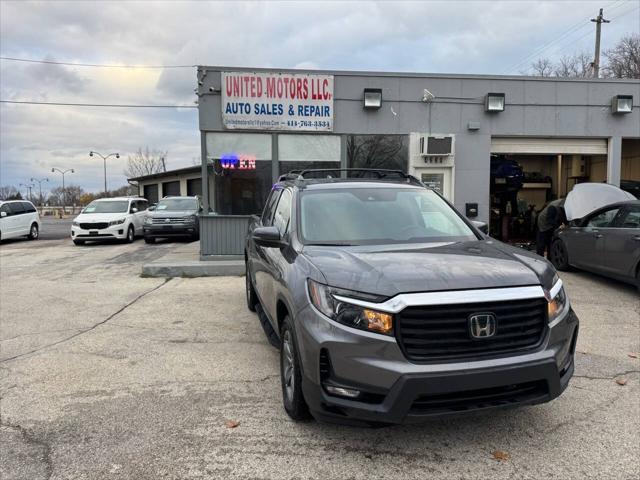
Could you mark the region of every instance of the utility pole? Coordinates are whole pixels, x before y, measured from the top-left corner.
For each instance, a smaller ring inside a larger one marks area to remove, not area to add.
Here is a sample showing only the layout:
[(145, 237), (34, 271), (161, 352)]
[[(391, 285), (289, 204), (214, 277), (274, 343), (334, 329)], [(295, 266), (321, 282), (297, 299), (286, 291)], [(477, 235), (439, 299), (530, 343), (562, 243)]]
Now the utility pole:
[(599, 78), (600, 58), (600, 50), (601, 28), (601, 23), (610, 23), (610, 20), (604, 19), (603, 14), (603, 9), (600, 7), (598, 16), (590, 21), (596, 23), (595, 53), (593, 65), (593, 78)]
[(25, 184), (21, 183), (18, 185), (23, 186), (27, 189), (28, 194), (27, 192), (28, 200), (31, 201), (32, 201), (32, 189), (34, 185), (30, 184)]

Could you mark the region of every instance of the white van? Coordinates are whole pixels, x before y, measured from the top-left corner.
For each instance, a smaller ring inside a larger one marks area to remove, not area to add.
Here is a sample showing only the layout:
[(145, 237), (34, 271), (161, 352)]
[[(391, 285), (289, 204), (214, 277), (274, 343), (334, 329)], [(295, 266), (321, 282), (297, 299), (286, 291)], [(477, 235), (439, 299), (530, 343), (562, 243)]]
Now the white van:
[(0, 201), (0, 240), (25, 236), (32, 240), (38, 239), (41, 222), (36, 208), (30, 201), (20, 200), (11, 200), (7, 201)]
[(124, 240), (130, 243), (134, 241), (135, 237), (143, 235), (143, 225), (148, 212), (148, 201), (140, 197), (114, 197), (95, 200), (85, 207), (80, 214), (72, 221), (71, 237), (75, 245), (82, 245), (87, 241), (114, 240)]

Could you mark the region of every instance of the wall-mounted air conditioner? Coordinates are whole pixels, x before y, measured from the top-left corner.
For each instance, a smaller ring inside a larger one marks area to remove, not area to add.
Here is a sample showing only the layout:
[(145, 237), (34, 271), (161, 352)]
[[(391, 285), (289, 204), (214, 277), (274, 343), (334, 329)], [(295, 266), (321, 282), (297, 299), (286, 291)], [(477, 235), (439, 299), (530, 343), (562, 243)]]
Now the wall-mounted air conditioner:
[(452, 155), (453, 151), (453, 136), (420, 136), (419, 141), (419, 152), (421, 156), (429, 157), (434, 156), (440, 157)]

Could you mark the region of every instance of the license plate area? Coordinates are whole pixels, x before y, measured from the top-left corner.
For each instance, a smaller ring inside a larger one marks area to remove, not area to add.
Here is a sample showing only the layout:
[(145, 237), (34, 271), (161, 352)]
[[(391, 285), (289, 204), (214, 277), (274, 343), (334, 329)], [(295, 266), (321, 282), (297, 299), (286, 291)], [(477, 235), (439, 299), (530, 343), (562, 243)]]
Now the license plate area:
[(94, 235), (98, 236), (96, 235), (98, 235), (98, 231), (96, 230), (90, 230), (89, 234), (93, 236)]

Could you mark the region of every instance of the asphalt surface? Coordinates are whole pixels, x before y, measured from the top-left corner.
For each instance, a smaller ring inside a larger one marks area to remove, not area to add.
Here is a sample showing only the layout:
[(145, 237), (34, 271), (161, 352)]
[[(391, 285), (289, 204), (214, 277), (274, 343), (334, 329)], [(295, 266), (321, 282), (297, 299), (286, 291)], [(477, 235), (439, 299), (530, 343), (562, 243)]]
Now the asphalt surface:
[[(0, 246), (0, 479), (14, 479), (301, 478), (446, 478), (454, 479), (561, 478), (634, 479), (640, 477), (640, 360), (628, 356), (640, 352), (640, 300), (634, 288), (584, 273), (563, 274), (566, 288), (581, 321), (576, 374), (565, 394), (549, 404), (428, 422), (422, 425), (366, 429), (309, 422), (298, 424), (288, 419), (281, 406), (277, 351), (267, 344), (256, 316), (245, 308), (243, 277), (140, 279), (141, 264), (171, 251), (175, 244), (146, 245), (142, 242), (76, 247), (69, 240), (7, 243)], [(507, 460), (496, 460), (491, 452), (504, 451)], [(226, 428), (227, 420), (239, 421), (237, 428)]]
[(60, 219), (47, 216), (41, 216), (40, 240), (50, 240), (70, 238), (70, 235), (72, 218), (66, 218)]

